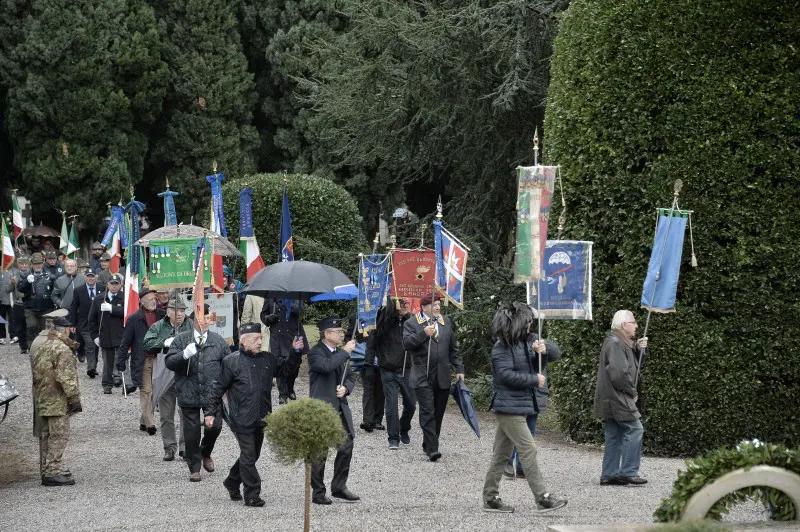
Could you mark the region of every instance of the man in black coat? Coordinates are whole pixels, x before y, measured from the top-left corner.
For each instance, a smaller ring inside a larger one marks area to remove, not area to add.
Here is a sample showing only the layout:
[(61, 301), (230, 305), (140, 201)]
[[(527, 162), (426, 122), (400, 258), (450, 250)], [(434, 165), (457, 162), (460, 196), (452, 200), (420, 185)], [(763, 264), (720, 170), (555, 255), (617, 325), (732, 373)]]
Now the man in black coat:
[(28, 270), (27, 275), (20, 277), (17, 283), (17, 290), (23, 294), (24, 309), (26, 324), (26, 334), (29, 344), (45, 327), (45, 315), (54, 309), (52, 298), (53, 278), (44, 268), (44, 259), (41, 253), (34, 253), (31, 257), (31, 270)]
[(439, 295), (428, 294), (421, 299), (421, 311), (412, 318), (405, 321), (403, 333), (403, 344), (412, 360), (411, 381), (419, 406), (419, 420), (423, 435), (423, 450), (433, 462), (442, 457), (439, 448), (439, 437), (443, 418), (450, 392), (451, 382), (451, 365), (455, 368), (458, 379), (464, 380), (464, 371), (461, 355), (457, 348), (455, 333), (450, 319), (440, 314)]
[(109, 277), (109, 281), (106, 291), (99, 297), (95, 297), (89, 315), (89, 327), (94, 343), (100, 350), (103, 361), (103, 371), (101, 383), (105, 394), (111, 394), (113, 386), (121, 385), (120, 377), (114, 375), (114, 365), (116, 350), (121, 343), (124, 327), (124, 297), (121, 287), (122, 279), (119, 274), (113, 274)]
[[(190, 472), (190, 482), (197, 482), (201, 481), (200, 466), (212, 473), (215, 468), (211, 455), (216, 441), (221, 431), (221, 416), (214, 417), (214, 406), (213, 392), (221, 376), (223, 359), (230, 354), (230, 350), (224, 339), (218, 334), (207, 330), (203, 331), (198, 319), (193, 318), (193, 330), (179, 334), (170, 345), (165, 361), (166, 367), (175, 372), (175, 386), (181, 411), (186, 450), (185, 456)], [(202, 409), (207, 420), (201, 443), (201, 428), (200, 413)]]
[(277, 382), (279, 394), (279, 404), (284, 404), (289, 400), (295, 400), (294, 382), (298, 376), (303, 354), (309, 353), (309, 346), (300, 317), (298, 301), (292, 301), (287, 317), (287, 309), (283, 301), (267, 299), (264, 303), (260, 317), (261, 321), (270, 329), (270, 340), (269, 351), (278, 358), (280, 370), (277, 376)]
[[(308, 352), (310, 387), (310, 397), (322, 400), (330, 404), (339, 415), (348, 436), (338, 450), (334, 464), (334, 473), (331, 485), (331, 496), (350, 502), (358, 501), (359, 497), (350, 492), (346, 486), (352, 457), (354, 430), (352, 416), (347, 400), (355, 385), (355, 378), (347, 362), (355, 346), (355, 341), (351, 340), (342, 348), (338, 347), (343, 338), (342, 320), (337, 318), (326, 318), (318, 323), (321, 341)], [(311, 473), (311, 483), (313, 491), (312, 501), (316, 504), (327, 505), (332, 503), (331, 499), (327, 498), (324, 477), (326, 458), (312, 464)]]
[[(265, 501), (260, 498), (261, 480), (255, 465), (259, 459), (264, 437), (265, 417), (272, 412), (272, 380), (276, 366), (275, 357), (270, 353), (262, 351), (261, 325), (256, 323), (246, 323), (239, 326), (240, 340), (240, 350), (226, 357), (222, 363), (222, 374), (214, 389), (212, 412), (206, 418), (206, 427), (212, 426), (217, 417), (224, 416), (240, 447), (240, 454), (223, 483), (232, 500), (242, 500), (240, 485), (244, 484), (244, 505), (249, 506), (260, 507), (265, 505)], [(222, 397), (226, 392), (228, 396), (228, 411), (225, 415), (222, 406)]]
[(144, 288), (139, 295), (140, 308), (128, 317), (125, 327), (121, 344), (116, 352), (116, 367), (118, 371), (125, 372), (127, 365), (128, 356), (130, 351), (130, 366), (131, 384), (126, 383), (126, 392), (131, 393), (140, 387), (140, 406), (141, 412), (139, 429), (146, 432), (150, 435), (155, 435), (156, 431), (152, 401), (152, 379), (154, 359), (154, 355), (146, 353), (143, 346), (144, 337), (151, 326), (164, 317), (165, 313), (156, 308), (155, 292)]
[(97, 276), (94, 270), (90, 269), (84, 273), (84, 285), (76, 288), (73, 293), (73, 298), (71, 303), (69, 320), (76, 325), (76, 333), (83, 346), (87, 365), (87, 375), (91, 378), (97, 377), (97, 369), (98, 352), (89, 325), (89, 317), (93, 301), (99, 294), (102, 298), (101, 290), (96, 286)]

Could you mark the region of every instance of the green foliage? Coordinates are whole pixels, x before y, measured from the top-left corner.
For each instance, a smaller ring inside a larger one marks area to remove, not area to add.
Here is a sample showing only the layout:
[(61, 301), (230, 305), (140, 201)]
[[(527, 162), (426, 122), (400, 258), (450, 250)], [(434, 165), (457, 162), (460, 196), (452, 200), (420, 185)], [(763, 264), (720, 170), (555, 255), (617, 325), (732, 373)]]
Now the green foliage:
[[(680, 472), (674, 484), (671, 496), (663, 501), (654, 516), (658, 522), (677, 521), (681, 516), (690, 498), (706, 485), (726, 474), (737, 469), (747, 470), (758, 465), (767, 465), (782, 468), (800, 475), (800, 452), (796, 449), (790, 449), (780, 445), (759, 442), (755, 440), (751, 442), (743, 442), (734, 448), (723, 447), (698, 458), (686, 462), (687, 470)], [(772, 488), (754, 486), (742, 489), (728, 495), (716, 503), (709, 512), (708, 517), (718, 520), (736, 504), (751, 499), (761, 502), (770, 510), (772, 519), (783, 521), (794, 520), (797, 512), (790, 498), (784, 493)]]
[(551, 372), (562, 424), (577, 441), (600, 441), (602, 425), (591, 414), (598, 352), (615, 309), (638, 307), (652, 244), (655, 208), (670, 206), (674, 179), (683, 179), (680, 206), (693, 210), (694, 245), (700, 267), (690, 269), (688, 248), (684, 255), (675, 314), (653, 315), (649, 332), (651, 353), (641, 378), (646, 450), (662, 454), (691, 455), (752, 437), (793, 445), (800, 443), (800, 410), (786, 406), (800, 404), (800, 369), (793, 358), (800, 335), (790, 324), (800, 320), (800, 305), (793, 295), (800, 280), (798, 270), (784, 267), (800, 261), (797, 237), (800, 124), (796, 110), (800, 107), (800, 57), (795, 44), (800, 12), (783, 0), (764, 2), (692, 0), (621, 3), (607, 0), (574, 3), (563, 17), (554, 48), (544, 141), (547, 163), (560, 164), (569, 206), (566, 235), (595, 242), (594, 268), (595, 322), (554, 325), (566, 357)]
[(163, 190), (164, 177), (168, 179), (172, 188), (184, 193), (176, 204), (179, 216), (198, 215), (207, 211), (209, 194), (209, 186), (204, 176), (211, 174), (213, 161), (217, 162), (219, 171), (233, 175), (255, 171), (255, 152), (258, 145), (258, 134), (251, 124), (256, 98), (253, 76), (249, 71), (238, 30), (235, 6), (224, 0), (185, 0), (180, 2), (158, 2), (157, 9), (165, 59), (171, 72), (169, 90), (156, 133), (151, 138), (153, 152), (150, 161), (154, 189)]
[(326, 457), (329, 449), (338, 448), (346, 437), (338, 413), (327, 403), (319, 399), (303, 398), (286, 404), (268, 416), (264, 435), (271, 445), (278, 459), (290, 464), (300, 461), (307, 462)]
[(466, 386), (473, 392), (473, 402), (475, 407), (480, 410), (489, 410), (491, 402), (493, 380), (491, 374), (479, 373), (466, 376), (465, 381)]
[(729, 527), (712, 521), (701, 520), (703, 521), (696, 521), (672, 524), (658, 528), (658, 532), (723, 532), (733, 530)]

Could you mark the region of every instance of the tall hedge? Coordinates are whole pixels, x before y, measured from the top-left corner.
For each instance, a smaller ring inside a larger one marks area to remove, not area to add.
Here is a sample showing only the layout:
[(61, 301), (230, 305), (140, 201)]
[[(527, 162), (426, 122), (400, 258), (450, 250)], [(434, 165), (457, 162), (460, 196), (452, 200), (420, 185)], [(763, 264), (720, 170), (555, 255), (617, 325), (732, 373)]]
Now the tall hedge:
[(549, 163), (562, 165), (565, 190), (570, 201), (567, 236), (595, 241), (594, 278), (595, 322), (563, 324), (554, 328), (567, 356), (552, 372), (562, 423), (576, 440), (599, 440), (601, 424), (590, 415), (599, 349), (615, 309), (634, 309), (641, 327), (646, 319), (638, 305), (653, 239), (655, 208), (670, 205), (674, 179), (683, 179), (682, 208), (693, 209), (694, 244), (700, 267), (690, 268), (687, 234), (675, 314), (653, 316), (649, 332), (651, 353), (642, 378), (646, 449), (661, 454), (694, 454), (749, 438), (800, 445), (800, 367), (797, 363), (800, 309), (796, 290), (800, 282), (798, 235), (800, 144), (800, 49), (797, 45), (800, 10), (786, 1), (657, 0), (648, 2), (575, 1), (564, 16), (555, 45), (545, 126), (545, 157)]

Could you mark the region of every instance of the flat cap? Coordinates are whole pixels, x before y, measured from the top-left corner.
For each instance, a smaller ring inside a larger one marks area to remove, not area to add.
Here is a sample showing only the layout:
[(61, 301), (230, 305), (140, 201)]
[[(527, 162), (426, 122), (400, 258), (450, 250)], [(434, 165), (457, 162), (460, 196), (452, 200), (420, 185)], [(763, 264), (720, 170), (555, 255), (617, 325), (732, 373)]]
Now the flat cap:
[(252, 333), (256, 333), (261, 334), (261, 328), (260, 324), (255, 323), (247, 323), (240, 325), (239, 330), (240, 336), (246, 334)]
[(342, 325), (342, 319), (333, 317), (329, 317), (324, 319), (323, 319), (318, 322), (318, 327), (321, 332), (327, 329), (340, 328)]

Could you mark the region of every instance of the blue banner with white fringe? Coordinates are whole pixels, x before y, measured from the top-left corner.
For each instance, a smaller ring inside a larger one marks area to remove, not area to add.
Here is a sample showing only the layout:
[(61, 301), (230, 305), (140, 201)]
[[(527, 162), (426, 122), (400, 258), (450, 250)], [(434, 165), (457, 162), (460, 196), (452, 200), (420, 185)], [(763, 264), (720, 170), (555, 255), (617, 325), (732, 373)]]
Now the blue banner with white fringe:
[(643, 287), (641, 302), (641, 307), (658, 312), (674, 312), (677, 289), (685, 232), (688, 219), (677, 213), (672, 216), (659, 216), (657, 228), (647, 274)]

